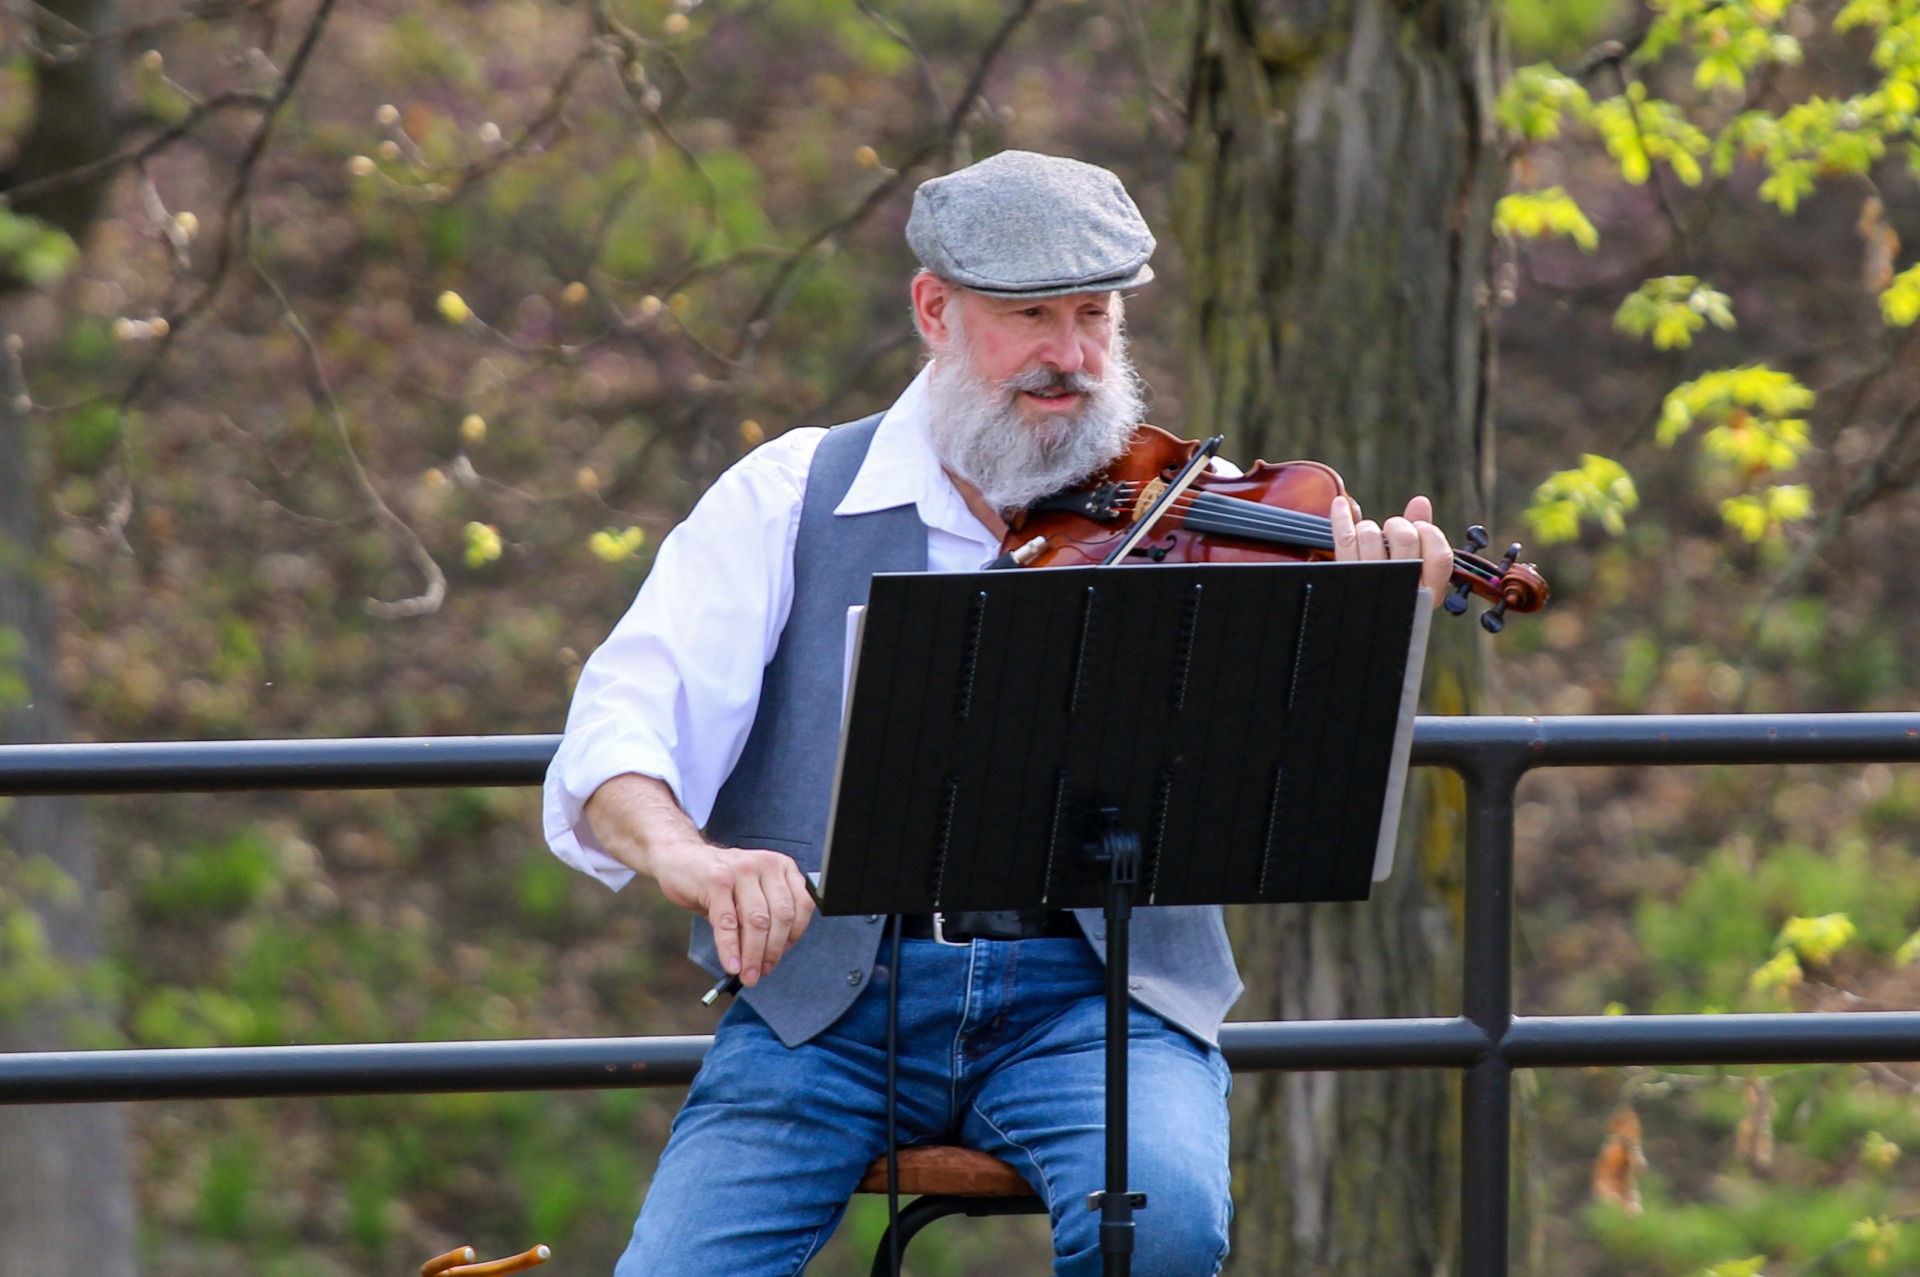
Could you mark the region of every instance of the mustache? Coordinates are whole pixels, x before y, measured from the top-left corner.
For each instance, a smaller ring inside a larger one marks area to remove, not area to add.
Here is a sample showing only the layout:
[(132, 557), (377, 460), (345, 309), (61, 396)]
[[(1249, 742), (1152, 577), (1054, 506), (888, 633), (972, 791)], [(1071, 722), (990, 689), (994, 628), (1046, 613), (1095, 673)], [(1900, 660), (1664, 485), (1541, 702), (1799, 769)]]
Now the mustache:
[(1035, 368), (1008, 378), (1001, 385), (1010, 393), (1024, 392), (1055, 395), (1069, 393), (1090, 394), (1102, 385), (1102, 379), (1081, 371), (1061, 373), (1042, 368)]

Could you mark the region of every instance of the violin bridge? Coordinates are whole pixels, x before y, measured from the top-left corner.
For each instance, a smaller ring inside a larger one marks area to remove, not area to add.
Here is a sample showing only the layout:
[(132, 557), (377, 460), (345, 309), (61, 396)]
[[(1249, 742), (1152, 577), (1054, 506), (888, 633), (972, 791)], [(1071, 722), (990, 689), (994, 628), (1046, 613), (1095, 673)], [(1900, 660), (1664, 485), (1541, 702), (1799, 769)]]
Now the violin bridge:
[(1157, 477), (1144, 483), (1134, 500), (1131, 509), (1132, 521), (1137, 522), (1147, 510), (1152, 509), (1155, 503), (1170, 485), (1163, 479)]

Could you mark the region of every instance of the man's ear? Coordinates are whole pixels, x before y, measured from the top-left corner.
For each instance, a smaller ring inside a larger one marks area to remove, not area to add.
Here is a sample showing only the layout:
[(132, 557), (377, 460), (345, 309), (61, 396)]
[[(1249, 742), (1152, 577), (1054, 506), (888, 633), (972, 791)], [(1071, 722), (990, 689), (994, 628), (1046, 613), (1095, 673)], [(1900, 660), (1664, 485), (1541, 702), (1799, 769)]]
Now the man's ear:
[(948, 316), (948, 308), (959, 303), (955, 291), (943, 280), (929, 271), (922, 270), (912, 279), (911, 292), (915, 322), (922, 336), (930, 345), (939, 346), (945, 345), (952, 335)]

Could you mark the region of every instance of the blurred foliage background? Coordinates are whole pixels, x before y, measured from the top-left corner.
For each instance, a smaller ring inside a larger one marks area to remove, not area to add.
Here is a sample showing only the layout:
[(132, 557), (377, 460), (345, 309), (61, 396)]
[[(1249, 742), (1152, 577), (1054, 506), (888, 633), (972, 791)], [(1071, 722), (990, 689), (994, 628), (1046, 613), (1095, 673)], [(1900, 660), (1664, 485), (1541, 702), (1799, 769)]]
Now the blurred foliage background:
[[(233, 3), (124, 8), (130, 138), (172, 139), (126, 168), (80, 250), (7, 213), (0, 254), (31, 287), (8, 303), (33, 435), (61, 684), (85, 740), (558, 731), (577, 666), (630, 600), (659, 539), (719, 471), (769, 435), (882, 407), (916, 367), (901, 230), (916, 181), (1007, 146), (1069, 153), (1119, 170), (1156, 227), (1168, 227), (1191, 12), (1175, 1), (853, 0), (369, 0)], [(1920, 544), (1908, 446), (1920, 403), (1910, 331), (1884, 307), (1920, 197), (1898, 144), (1853, 165), (1821, 161), (1789, 214), (1764, 199), (1765, 163), (1739, 160), (1695, 186), (1663, 162), (1634, 177), (1601, 131), (1572, 121), (1557, 135), (1512, 138), (1512, 189), (1566, 199), (1516, 207), (1489, 288), (1498, 330), (1496, 537), (1520, 522), (1542, 482), (1593, 455), (1632, 474), (1584, 466), (1593, 498), (1540, 558), (1556, 602), (1488, 648), (1492, 706), (1507, 714), (1912, 709), (1920, 622), (1906, 559)], [(34, 932), (33, 909), (64, 886), (31, 859), (0, 848), (0, 1015), (84, 986), (117, 1008), (88, 1045), (169, 1046), (705, 1032), (680, 916), (639, 890), (614, 896), (546, 855), (530, 791), (105, 800), (94, 805), (108, 961), (63, 965)], [(1520, 1009), (1547, 1012), (1920, 1007), (1907, 939), (1920, 924), (1920, 774), (1882, 768), (1537, 773), (1521, 790)], [(548, 1240), (561, 1273), (606, 1272), (622, 1242), (679, 1095), (647, 1092), (141, 1105), (132, 1113), (144, 1272), (304, 1277), (403, 1271), (463, 1240), (498, 1254)], [(1538, 1274), (1888, 1273), (1920, 1267), (1920, 1074), (1904, 1066), (1540, 1074), (1525, 1079), (1518, 1254)], [(1752, 106), (1845, 99), (1881, 77), (1869, 33), (1833, 30), (1832, 0), (1742, 9), (1804, 46), (1732, 85), (1684, 57), (1631, 58), (1674, 5), (1610, 0), (1513, 0), (1503, 13), (1514, 67), (1550, 63), (1602, 100), (1634, 80), (1710, 131)], [(1809, 513), (1729, 526), (1726, 467), (1659, 438), (1669, 391), (1716, 368), (1778, 367), (1812, 394), (1789, 470)], [(1187, 298), (1178, 250), (1163, 233), (1159, 282), (1128, 307), (1156, 423), (1182, 426)], [(941, 1226), (916, 1244), (918, 1272), (957, 1274), (1043, 1266), (1045, 1232), (1032, 1220)], [(23, 128), (45, 39), (17, 8), (1, 14), (0, 125)], [(864, 1272), (881, 1211), (863, 1201), (815, 1272)], [(260, 112), (311, 35), (313, 48), (256, 156)], [(1644, 294), (1642, 327), (1615, 318), (1649, 276), (1708, 281)], [(0, 697), (24, 697), (15, 646), (0, 646)]]

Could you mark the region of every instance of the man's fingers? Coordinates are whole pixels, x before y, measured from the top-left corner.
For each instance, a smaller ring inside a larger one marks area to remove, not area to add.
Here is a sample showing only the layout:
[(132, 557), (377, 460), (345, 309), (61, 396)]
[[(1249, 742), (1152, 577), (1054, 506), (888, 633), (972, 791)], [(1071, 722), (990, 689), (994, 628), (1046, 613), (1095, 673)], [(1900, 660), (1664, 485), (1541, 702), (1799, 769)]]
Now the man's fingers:
[(1421, 536), (1415, 525), (1403, 517), (1396, 516), (1388, 519), (1382, 528), (1386, 546), (1386, 557), (1390, 559), (1412, 559), (1421, 557)]
[(1337, 561), (1352, 561), (1359, 558), (1355, 524), (1358, 506), (1348, 497), (1336, 498), (1329, 515), (1330, 527)]
[(791, 942), (791, 931), (797, 908), (792, 896), (792, 890), (785, 873), (776, 873), (768, 876), (763, 885), (771, 920), (767, 936), (763, 972), (772, 970), (778, 963)]
[(734, 894), (733, 874), (726, 862), (716, 860), (710, 869), (711, 879), (709, 894), (708, 919), (715, 933), (716, 949), (723, 970), (730, 974), (741, 974), (740, 917)]
[(806, 877), (796, 864), (789, 860), (786, 866), (786, 876), (791, 894), (795, 904), (795, 917), (787, 941), (789, 947), (798, 942), (814, 915), (815, 905)]
[(703, 910), (714, 932), (716, 950), (722, 969), (750, 987), (772, 970), (805, 930), (815, 908), (804, 876), (790, 857), (770, 850), (705, 847), (702, 854), (704, 861), (695, 877), (677, 878), (686, 888), (669, 896), (697, 910)]
[(1403, 515), (1388, 518), (1383, 526), (1360, 517), (1360, 507), (1349, 496), (1336, 500), (1328, 518), (1337, 561), (1419, 558), (1422, 562), (1421, 584), (1434, 592), (1436, 600), (1449, 588), (1454, 554), (1444, 532), (1432, 523), (1432, 502), (1423, 494), (1410, 499)]
[(1417, 525), (1419, 537), (1419, 554), (1423, 561), (1422, 585), (1433, 592), (1437, 604), (1451, 586), (1453, 552), (1444, 531), (1430, 522), (1422, 522)]
[(740, 941), (741, 945), (740, 974), (743, 984), (750, 986), (757, 982), (764, 969), (769, 929), (772, 923), (771, 910), (758, 877), (744, 873), (736, 880), (734, 892), (741, 918)]

